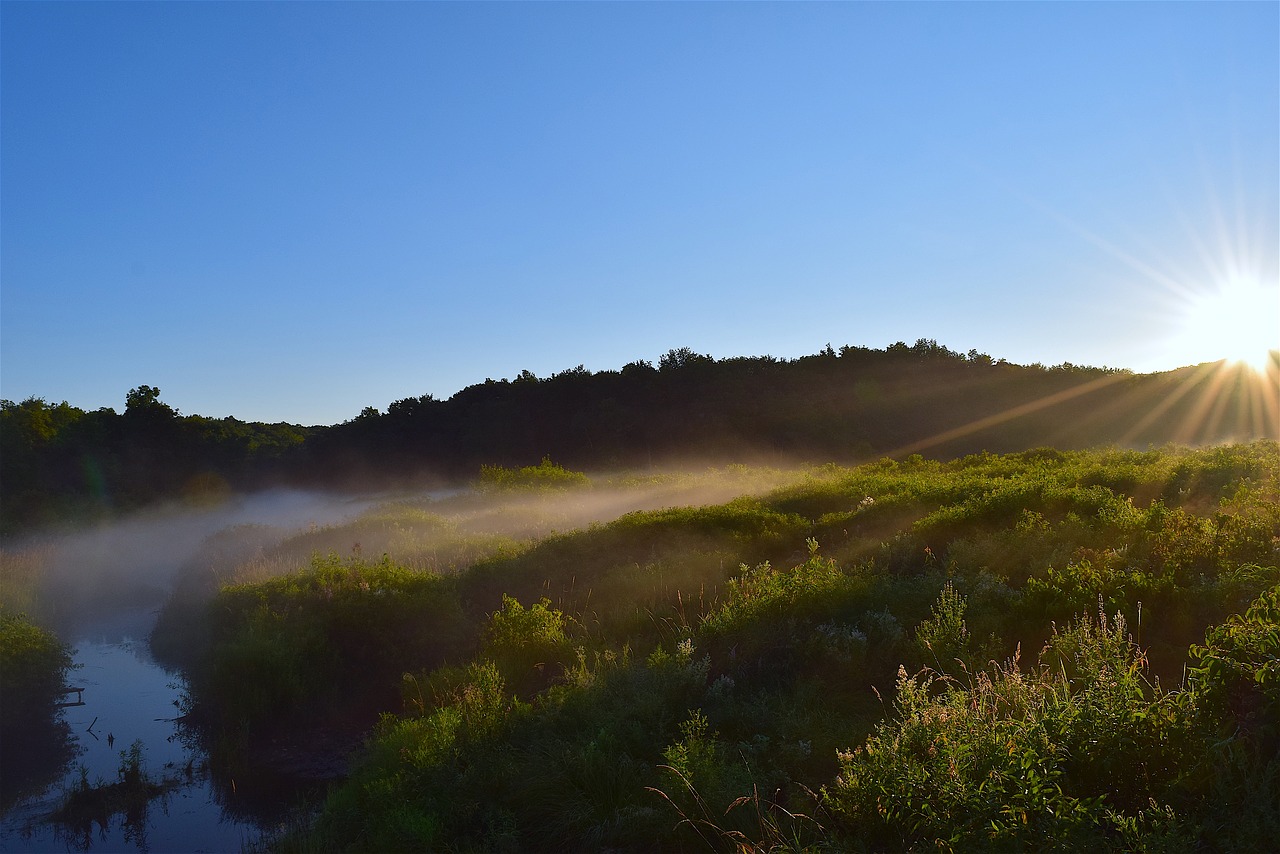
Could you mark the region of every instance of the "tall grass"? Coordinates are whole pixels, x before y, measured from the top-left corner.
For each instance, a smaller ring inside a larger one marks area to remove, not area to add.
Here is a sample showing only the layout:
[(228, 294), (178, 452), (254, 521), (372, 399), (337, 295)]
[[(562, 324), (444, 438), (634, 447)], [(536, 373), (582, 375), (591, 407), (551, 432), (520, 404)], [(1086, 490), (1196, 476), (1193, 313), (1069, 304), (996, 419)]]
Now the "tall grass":
[[(916, 457), (853, 468), (826, 466), (772, 492), (719, 504), (647, 510), (485, 553), (445, 574), (389, 558), (318, 556), (302, 573), (223, 589), (208, 615), (213, 631), (197, 704), (239, 692), (237, 713), (250, 730), (287, 709), (292, 698), (335, 693), (387, 698), (368, 762), (328, 801), (315, 828), (280, 845), (367, 850), (739, 849), (1016, 850), (1051, 848), (1169, 849), (1210, 844), (1232, 851), (1266, 844), (1279, 821), (1275, 660), (1280, 660), (1280, 450), (1273, 442), (1213, 449), (982, 454), (946, 463)], [(434, 510), (419, 519), (399, 508), (386, 517), (412, 530), (452, 531)], [(1215, 816), (1222, 810), (1241, 818), (1229, 827)]]

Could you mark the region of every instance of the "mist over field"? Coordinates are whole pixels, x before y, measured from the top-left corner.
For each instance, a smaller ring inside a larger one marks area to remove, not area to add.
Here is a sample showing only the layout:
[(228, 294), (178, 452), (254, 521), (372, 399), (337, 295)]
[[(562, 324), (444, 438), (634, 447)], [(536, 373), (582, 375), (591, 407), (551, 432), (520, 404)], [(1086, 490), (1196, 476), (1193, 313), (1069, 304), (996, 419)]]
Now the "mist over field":
[(160, 388), (143, 385), (128, 391), (123, 414), (32, 398), (0, 408), (0, 477), (0, 532), (9, 535), (57, 524), (115, 516), (165, 502), (214, 503), (228, 496), (281, 488), (332, 493), (367, 493), (445, 488), (469, 481), (485, 465), (524, 466), (546, 456), (579, 472), (697, 470), (706, 463), (789, 466), (794, 461), (847, 464), (920, 453), (944, 459), (979, 452), (1010, 452), (1043, 445), (1064, 448), (1114, 446), (1138, 449), (1172, 443), (1194, 446), (1280, 437), (1280, 354), (1275, 354), (1264, 371), (1223, 361), (1150, 376), (1073, 364), (1018, 366), (974, 350), (963, 355), (928, 338), (910, 345), (900, 342), (882, 351), (845, 345), (791, 361), (765, 356), (716, 360), (685, 348), (667, 353), (657, 366), (641, 361), (595, 374), (580, 367), (541, 379), (531, 374), (473, 385), (442, 401), (428, 395), (391, 402), (384, 411), (369, 406), (355, 418), (327, 427), (252, 423), (182, 414), (163, 401)]
[(197, 554), (208, 537), (230, 527), (250, 523), (287, 531), (306, 524), (329, 524), (353, 514), (369, 503), (367, 498), (336, 496), (292, 490), (278, 490), (231, 498), (216, 507), (195, 509), (173, 503), (73, 531), (34, 533), (5, 542), (3, 556), (9, 584), (23, 574), (34, 575), (37, 589), (33, 610), (61, 628), (74, 632), (78, 622), (103, 618), (115, 610), (143, 605), (159, 607), (170, 594), (178, 569)]
[(189, 594), (194, 585), (210, 596), (221, 582), (257, 581), (302, 569), (316, 553), (376, 558), (386, 553), (425, 570), (452, 571), (462, 568), (459, 540), (479, 538), (490, 544), (465, 553), (471, 557), (499, 544), (538, 538), (612, 520), (626, 513), (676, 506), (722, 503), (740, 495), (758, 493), (798, 476), (796, 470), (697, 466), (692, 472), (625, 476), (595, 476), (589, 489), (543, 492), (483, 491), (467, 485), (446, 489), (351, 494), (281, 489), (225, 497), (215, 506), (193, 507), (172, 503), (75, 530), (35, 533), (8, 540), (1, 553), (9, 586), (28, 581), (33, 591), (27, 608), (58, 628), (73, 632), (80, 623), (99, 621), (124, 608), (162, 606), (187, 574), (183, 591)]

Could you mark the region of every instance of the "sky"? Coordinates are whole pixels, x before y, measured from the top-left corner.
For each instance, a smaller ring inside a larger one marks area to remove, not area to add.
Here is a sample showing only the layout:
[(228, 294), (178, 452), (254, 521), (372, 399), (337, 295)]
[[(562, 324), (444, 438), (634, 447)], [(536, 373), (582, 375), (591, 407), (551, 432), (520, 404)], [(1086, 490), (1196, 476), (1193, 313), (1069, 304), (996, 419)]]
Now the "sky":
[[(714, 356), (796, 357), (843, 345), (878, 347), (925, 338), (1021, 364), (1068, 362), (1152, 371), (1219, 358), (1215, 342), (1240, 338), (1233, 317), (1280, 342), (1280, 3), (25, 3), (0, 3), (0, 396), (123, 410), (127, 390), (146, 383), (183, 414), (332, 425), (409, 396), (447, 397), (475, 382), (571, 369), (610, 370), (684, 346)], [(1211, 335), (1196, 326), (1222, 292), (1244, 286), (1262, 298), (1230, 309)]]

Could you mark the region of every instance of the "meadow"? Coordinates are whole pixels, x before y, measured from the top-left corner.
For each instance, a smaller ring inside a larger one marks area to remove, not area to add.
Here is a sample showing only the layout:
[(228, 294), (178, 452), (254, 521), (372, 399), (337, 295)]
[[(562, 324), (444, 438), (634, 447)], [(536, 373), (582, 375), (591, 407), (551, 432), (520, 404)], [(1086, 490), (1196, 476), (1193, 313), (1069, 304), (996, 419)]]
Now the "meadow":
[(853, 467), (828, 465), (791, 473), (736, 468), (737, 498), (681, 500), (679, 476), (654, 484), (653, 507), (613, 517), (603, 512), (606, 483), (554, 465), (484, 468), (478, 490), (447, 498), (382, 504), (341, 525), (320, 527), (280, 540), (252, 527), (225, 532), (189, 570), (152, 640), (187, 670), (191, 721), (246, 763), (272, 739), (374, 725), (350, 775), (319, 805), (263, 844), (275, 850), (1049, 850), (1263, 850), (1280, 828), (1280, 449), (1267, 441), (1202, 449), (1060, 451), (1049, 448), (938, 461), (916, 456)]

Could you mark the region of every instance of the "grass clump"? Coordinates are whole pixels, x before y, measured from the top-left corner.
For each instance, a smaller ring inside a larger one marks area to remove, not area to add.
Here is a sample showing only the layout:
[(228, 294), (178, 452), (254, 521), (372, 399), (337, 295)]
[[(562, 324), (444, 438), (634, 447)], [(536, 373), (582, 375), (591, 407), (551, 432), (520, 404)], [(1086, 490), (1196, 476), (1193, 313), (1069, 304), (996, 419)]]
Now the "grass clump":
[[(1209, 631), (1188, 688), (1168, 692), (1148, 679), (1145, 661), (1122, 616), (1081, 620), (1052, 636), (1035, 668), (1022, 668), (1017, 658), (961, 681), (927, 670), (913, 676), (900, 669), (894, 713), (860, 748), (840, 753), (840, 773), (822, 795), (825, 809), (838, 820), (838, 834), (885, 851), (939, 845), (950, 850), (1262, 850), (1280, 821), (1277, 779), (1275, 667), (1280, 658), (1280, 614), (1276, 610), (1280, 588), (1264, 593), (1245, 614)], [(1243, 720), (1222, 700), (1242, 691), (1254, 698)]]
[(569, 470), (551, 461), (550, 457), (544, 457), (538, 465), (513, 468), (497, 465), (482, 465), (476, 485), (482, 491), (544, 491), (563, 490), (587, 486), (591, 483), (584, 473)]
[(105, 829), (116, 816), (120, 816), (124, 839), (136, 845), (141, 850), (147, 850), (147, 812), (152, 801), (165, 795), (172, 785), (157, 781), (145, 772), (142, 758), (143, 746), (141, 741), (135, 741), (128, 750), (121, 750), (117, 781), (108, 784), (100, 780), (92, 785), (88, 780), (87, 772), (82, 765), (79, 780), (66, 794), (61, 804), (48, 818), (67, 829), (78, 847), (86, 851), (92, 846), (94, 825)]

